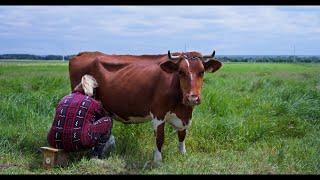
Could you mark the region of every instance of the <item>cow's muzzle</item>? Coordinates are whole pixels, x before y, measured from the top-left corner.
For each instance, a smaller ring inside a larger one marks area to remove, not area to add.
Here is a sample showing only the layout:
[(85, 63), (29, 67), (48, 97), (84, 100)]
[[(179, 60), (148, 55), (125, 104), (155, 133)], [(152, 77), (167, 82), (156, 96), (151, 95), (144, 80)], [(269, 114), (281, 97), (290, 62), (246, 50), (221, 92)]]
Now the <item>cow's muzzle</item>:
[(187, 94), (185, 98), (186, 100), (186, 105), (193, 106), (198, 105), (202, 102), (201, 101), (200, 95), (194, 94)]

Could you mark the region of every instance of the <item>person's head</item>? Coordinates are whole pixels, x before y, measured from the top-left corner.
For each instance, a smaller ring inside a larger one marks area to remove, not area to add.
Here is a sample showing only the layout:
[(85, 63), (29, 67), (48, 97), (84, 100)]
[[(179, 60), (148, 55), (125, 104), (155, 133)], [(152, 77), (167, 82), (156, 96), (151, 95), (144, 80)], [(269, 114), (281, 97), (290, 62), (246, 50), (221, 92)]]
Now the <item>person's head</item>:
[(81, 80), (81, 83), (76, 86), (74, 90), (83, 90), (85, 94), (91, 97), (94, 95), (94, 89), (98, 87), (98, 84), (94, 77), (90, 75), (87, 74), (83, 76)]

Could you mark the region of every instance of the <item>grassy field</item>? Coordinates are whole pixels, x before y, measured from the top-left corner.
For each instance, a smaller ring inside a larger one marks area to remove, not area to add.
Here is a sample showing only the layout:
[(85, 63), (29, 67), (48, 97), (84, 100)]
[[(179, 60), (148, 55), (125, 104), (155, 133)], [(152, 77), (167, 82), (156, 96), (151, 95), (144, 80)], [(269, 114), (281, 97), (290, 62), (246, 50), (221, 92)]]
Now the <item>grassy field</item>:
[(0, 174), (40, 174), (44, 173), (53, 174), (320, 174), (320, 64), (224, 64), (223, 68), (216, 73), (205, 75), (205, 85), (203, 91), (203, 103), (194, 110), (193, 123), (188, 132), (186, 140), (187, 155), (178, 154), (178, 142), (176, 133), (171, 126), (166, 126), (166, 134), (163, 149), (163, 164), (159, 167), (144, 166), (151, 160), (154, 146), (153, 132), (151, 123), (127, 125), (115, 122), (113, 131), (116, 138), (117, 148), (104, 160), (104, 164), (99, 164), (89, 159), (85, 152), (71, 154), (71, 164), (65, 168), (55, 168), (51, 170), (41, 169), (42, 155), (38, 147), (47, 145), (46, 136), (52, 122), (55, 107), (60, 98), (69, 93), (68, 63), (57, 62), (0, 62)]

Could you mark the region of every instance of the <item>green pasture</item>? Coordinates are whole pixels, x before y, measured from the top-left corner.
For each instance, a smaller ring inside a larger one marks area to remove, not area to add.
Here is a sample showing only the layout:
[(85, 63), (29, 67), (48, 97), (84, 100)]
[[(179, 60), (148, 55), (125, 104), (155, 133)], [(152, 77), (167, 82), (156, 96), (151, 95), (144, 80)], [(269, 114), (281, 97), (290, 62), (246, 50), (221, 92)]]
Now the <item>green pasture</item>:
[(187, 133), (186, 142), (187, 155), (181, 155), (178, 151), (178, 140), (176, 132), (170, 125), (166, 125), (165, 140), (162, 152), (163, 162), (161, 166), (155, 167), (149, 164), (153, 157), (154, 142), (153, 131), (151, 123), (125, 125), (119, 122), (115, 122), (113, 132), (116, 139), (116, 149), (105, 159), (103, 165), (89, 159), (86, 152), (70, 154), (70, 165), (65, 168), (55, 168), (51, 170), (41, 169), (42, 157), (39, 147), (47, 145), (46, 137), (53, 119), (55, 106), (59, 100), (70, 92), (70, 83), (68, 77), (68, 63), (56, 61), (44, 62), (28, 61), (26, 62), (0, 62), (0, 174), (320, 174), (320, 64), (230, 63), (225, 63), (217, 73), (211, 74), (205, 74), (205, 84), (202, 93), (203, 103), (194, 109), (192, 125)]

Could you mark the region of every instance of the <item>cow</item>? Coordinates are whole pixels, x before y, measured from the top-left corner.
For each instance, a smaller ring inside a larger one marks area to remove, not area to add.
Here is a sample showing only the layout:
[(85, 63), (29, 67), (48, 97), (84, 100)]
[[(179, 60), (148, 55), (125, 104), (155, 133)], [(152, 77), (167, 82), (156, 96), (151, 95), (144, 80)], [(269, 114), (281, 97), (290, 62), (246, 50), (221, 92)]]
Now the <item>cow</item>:
[(192, 113), (195, 106), (201, 104), (201, 90), (203, 86), (203, 77), (205, 72), (215, 72), (222, 67), (222, 63), (214, 57), (215, 51), (210, 55), (204, 56), (200, 53), (195, 51), (179, 53), (170, 53), (169, 50), (167, 54), (155, 55), (142, 55), (138, 56), (132, 55), (110, 55), (99, 52), (83, 52), (72, 58), (69, 62), (69, 73), (72, 90), (81, 81), (81, 77), (86, 74), (92, 75), (97, 81), (99, 85), (96, 91), (96, 98), (100, 100), (106, 110), (114, 113), (114, 119), (126, 124), (147, 122), (151, 120), (153, 126), (155, 139), (154, 162), (162, 162), (161, 148), (164, 142), (164, 128), (165, 123), (169, 123), (177, 130), (178, 140), (178, 148), (182, 155), (186, 153), (185, 143), (186, 129), (191, 125), (192, 119)]

